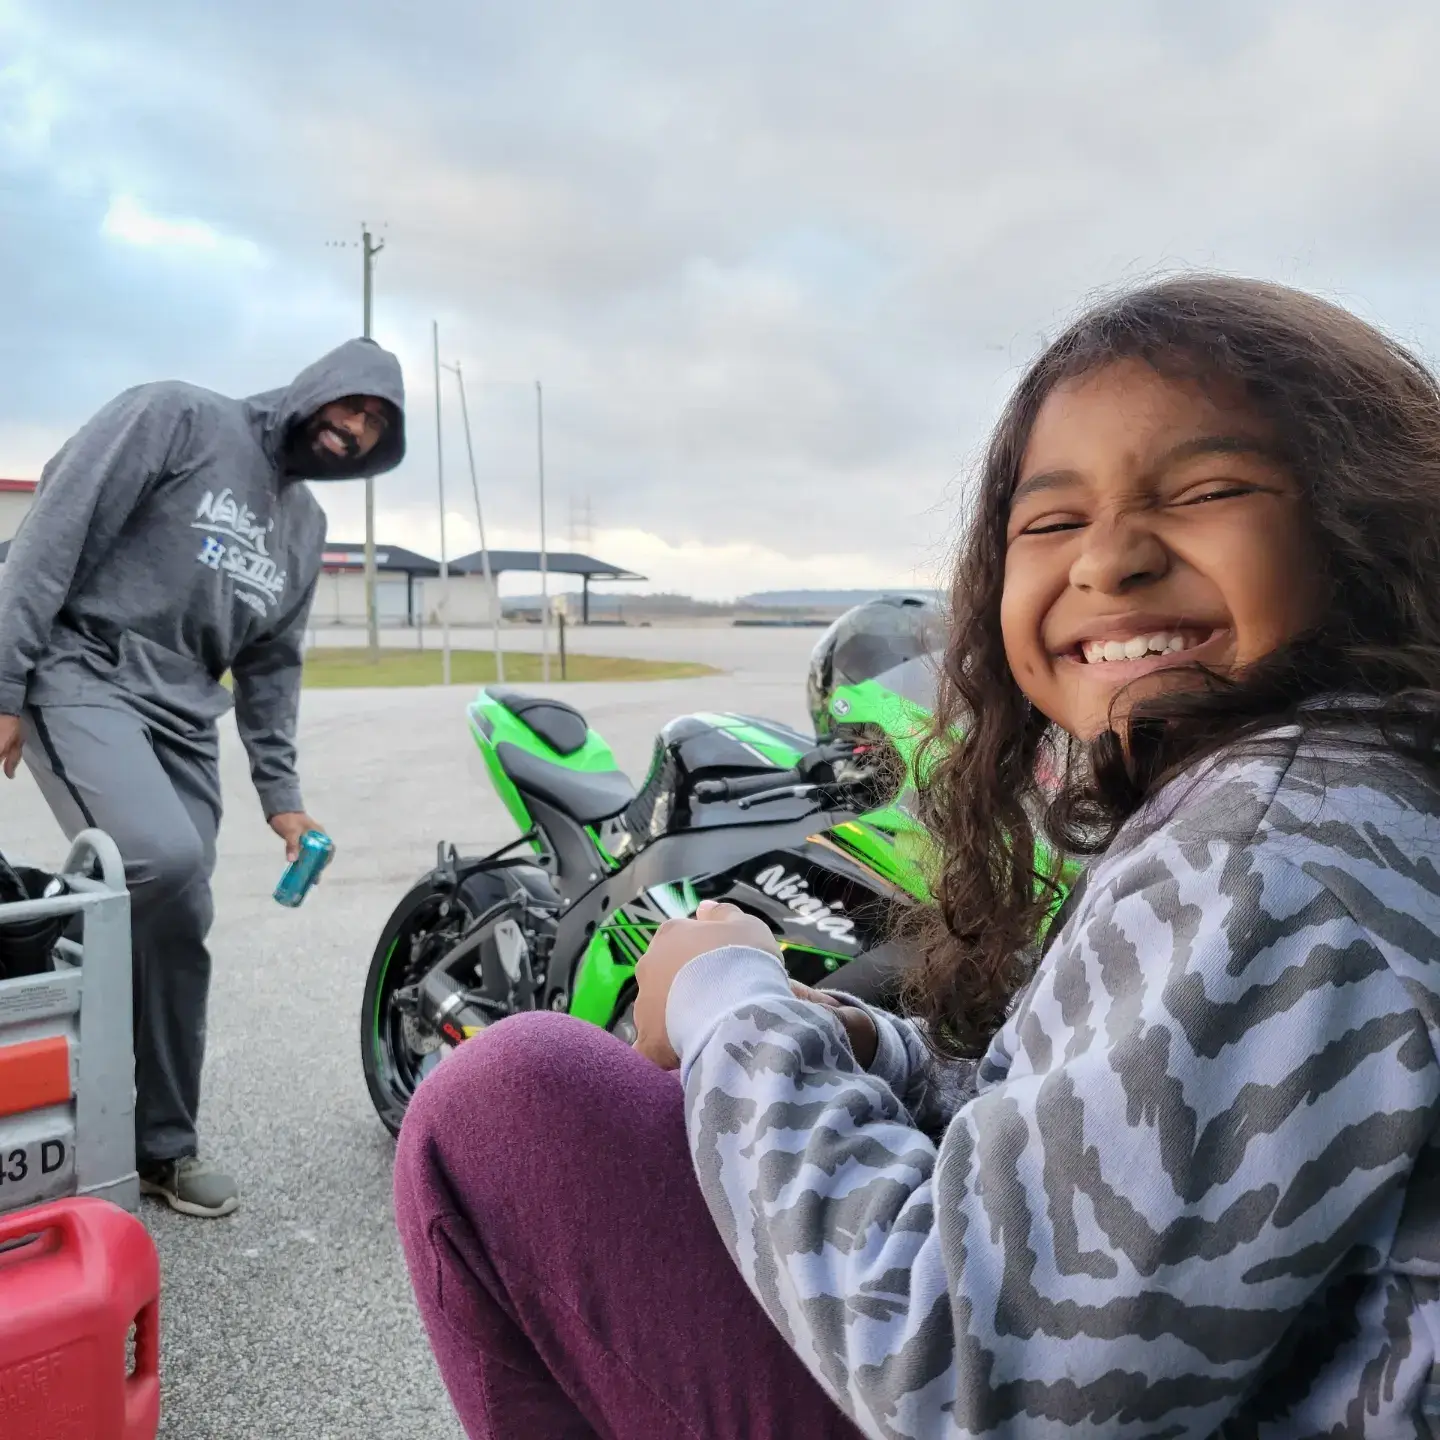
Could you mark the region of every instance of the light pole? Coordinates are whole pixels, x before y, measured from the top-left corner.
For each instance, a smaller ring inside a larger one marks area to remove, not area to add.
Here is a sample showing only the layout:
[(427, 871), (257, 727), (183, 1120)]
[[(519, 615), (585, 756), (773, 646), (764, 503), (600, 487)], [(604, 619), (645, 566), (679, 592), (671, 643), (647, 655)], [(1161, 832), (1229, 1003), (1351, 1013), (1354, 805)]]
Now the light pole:
[(456, 375), (461, 400), (468, 459), (479, 532), (483, 579), (487, 590), (492, 624), (492, 634), (497, 683), (505, 683), (504, 657), (500, 633), (500, 605), (491, 566), (479, 490), (468, 409), (468, 401), (461, 362), (457, 361), (453, 366), (445, 366)]
[(448, 553), (446, 539), (446, 513), (444, 483), (442, 405), (438, 329), (438, 321), (432, 321), (437, 450), (437, 471), (439, 499), (441, 608), (442, 620), (442, 684), (448, 686), (451, 682), (451, 653), (450, 642)]
[[(364, 482), (365, 537), (364, 548), (364, 583), (368, 658), (371, 663), (378, 663), (379, 652), (374, 531), (374, 476), (366, 476)], [(362, 252), (362, 332), (365, 338), (372, 338), (373, 266), (374, 258), (384, 249), (384, 241), (375, 241), (366, 223), (362, 222), (361, 248)], [(354, 248), (354, 241), (327, 241), (328, 248)]]
[[(379, 663), (379, 651), (375, 546), (374, 476), (368, 474), (365, 478), (365, 530), (364, 575), (368, 649), (371, 663)], [(372, 338), (373, 263), (375, 257), (384, 247), (384, 241), (373, 242), (368, 227), (362, 224), (363, 280), (363, 333), (365, 338)]]
[(542, 652), (542, 679), (545, 684), (550, 682), (548, 564), (546, 530), (543, 399), (541, 382), (537, 379), (535, 383), (537, 410), (537, 439), (540, 537), (540, 549)]

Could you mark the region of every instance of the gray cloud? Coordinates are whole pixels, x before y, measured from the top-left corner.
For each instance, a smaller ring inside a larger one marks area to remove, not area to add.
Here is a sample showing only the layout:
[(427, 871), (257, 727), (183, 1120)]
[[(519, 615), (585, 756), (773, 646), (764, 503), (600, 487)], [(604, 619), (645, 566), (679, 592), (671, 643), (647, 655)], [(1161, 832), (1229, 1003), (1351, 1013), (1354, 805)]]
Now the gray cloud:
[[(1187, 264), (1262, 274), (1330, 293), (1433, 352), (1440, 319), (1429, 276), (1439, 200), (1440, 14), (1424, 4), (1215, 3), (1191, 14), (1155, 0), (1082, 7), (914, 0), (708, 7), (625, 0), (598, 7), (544, 0), (522, 6), (251, 0), (239, 26), (231, 8), (67, 0), (0, 0), (0, 27), (25, 64), (0, 70), (1, 265), (22, 284), (0, 351), (25, 377), (0, 398), (0, 421), (70, 425), (120, 383), (169, 372), (240, 390), (272, 383), (357, 324), (353, 254), (323, 248), (362, 218), (389, 222), (377, 293), (380, 334), (404, 352), (421, 420), (410, 462), (386, 490), (391, 508), (430, 503), (428, 320), (476, 379), (477, 437), (497, 525), (531, 523), (532, 397), (522, 382), (544, 376), (558, 529), (567, 496), (591, 494), (602, 526), (651, 530), (672, 543), (758, 538), (783, 555), (865, 553), (900, 578), (933, 554), (961, 471), (1016, 371), (1046, 334), (1095, 289)], [(125, 250), (97, 233), (113, 195), (128, 192), (159, 216), (193, 217), (258, 246), (270, 263), (251, 269)]]

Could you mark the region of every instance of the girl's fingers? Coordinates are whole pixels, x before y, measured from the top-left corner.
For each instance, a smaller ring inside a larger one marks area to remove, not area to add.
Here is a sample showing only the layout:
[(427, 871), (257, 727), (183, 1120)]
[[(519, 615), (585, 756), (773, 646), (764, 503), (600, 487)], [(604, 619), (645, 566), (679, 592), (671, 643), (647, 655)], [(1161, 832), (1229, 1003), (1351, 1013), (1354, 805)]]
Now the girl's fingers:
[(696, 912), (696, 918), (707, 921), (730, 920), (739, 918), (745, 913), (736, 906), (727, 902), (706, 900), (699, 903)]
[(814, 1003), (825, 1005), (831, 1008), (841, 1008), (841, 1001), (827, 992), (814, 989), (799, 983), (791, 981), (791, 988), (796, 997)]

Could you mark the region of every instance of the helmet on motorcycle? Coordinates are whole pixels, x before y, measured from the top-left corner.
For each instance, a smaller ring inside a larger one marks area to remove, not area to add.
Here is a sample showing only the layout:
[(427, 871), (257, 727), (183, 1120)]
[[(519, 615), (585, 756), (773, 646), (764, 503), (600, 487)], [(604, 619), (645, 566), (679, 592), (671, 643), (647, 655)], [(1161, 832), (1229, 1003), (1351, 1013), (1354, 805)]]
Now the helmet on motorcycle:
[(943, 648), (943, 616), (935, 602), (911, 596), (884, 596), (866, 602), (847, 611), (827, 629), (812, 651), (807, 680), (807, 701), (817, 737), (826, 737), (845, 716), (836, 709), (845, 702), (833, 700), (837, 688), (873, 681), (928, 711), (934, 707), (935, 672), (930, 658)]

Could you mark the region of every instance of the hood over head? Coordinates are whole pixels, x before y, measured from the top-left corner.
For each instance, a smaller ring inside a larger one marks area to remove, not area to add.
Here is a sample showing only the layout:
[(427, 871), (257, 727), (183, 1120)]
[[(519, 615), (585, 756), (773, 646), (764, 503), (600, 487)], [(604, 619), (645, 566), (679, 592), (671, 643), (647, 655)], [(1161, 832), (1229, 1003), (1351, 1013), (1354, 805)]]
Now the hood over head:
[[(393, 470), (405, 456), (403, 375), (398, 359), (371, 339), (350, 339), (305, 369), (287, 387), (252, 397), (246, 402), (262, 432), (262, 442), (271, 460), (291, 478), (341, 480), (377, 475)], [(315, 474), (305, 474), (305, 467), (293, 464), (286, 444), (293, 430), (332, 402), (353, 396), (373, 396), (386, 401), (393, 411), (389, 425), (372, 450), (341, 469), (316, 467)]]

